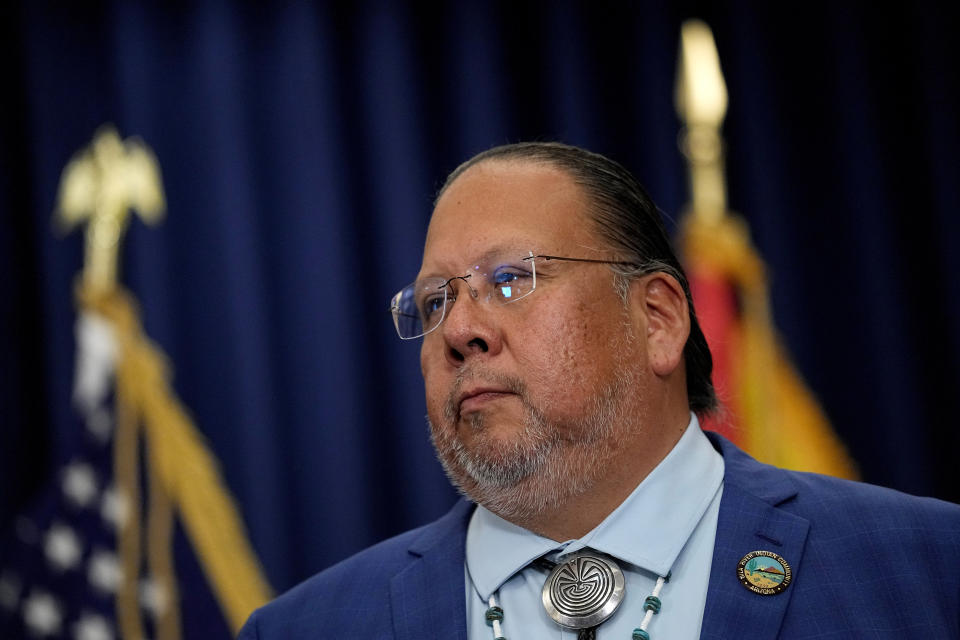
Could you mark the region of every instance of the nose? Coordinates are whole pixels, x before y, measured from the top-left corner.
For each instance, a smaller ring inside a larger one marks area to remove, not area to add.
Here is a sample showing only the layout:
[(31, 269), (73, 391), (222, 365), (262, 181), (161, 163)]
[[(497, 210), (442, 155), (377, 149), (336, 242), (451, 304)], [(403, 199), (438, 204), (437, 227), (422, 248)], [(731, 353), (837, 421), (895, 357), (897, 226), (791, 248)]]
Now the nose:
[(471, 288), (468, 294), (467, 287), (461, 287), (461, 294), (448, 310), (447, 315), (440, 328), (445, 344), (445, 358), (454, 367), (462, 366), (468, 359), (490, 357), (496, 355), (502, 348), (501, 328), (493, 305), (484, 303), (484, 296), (477, 296), (475, 290)]

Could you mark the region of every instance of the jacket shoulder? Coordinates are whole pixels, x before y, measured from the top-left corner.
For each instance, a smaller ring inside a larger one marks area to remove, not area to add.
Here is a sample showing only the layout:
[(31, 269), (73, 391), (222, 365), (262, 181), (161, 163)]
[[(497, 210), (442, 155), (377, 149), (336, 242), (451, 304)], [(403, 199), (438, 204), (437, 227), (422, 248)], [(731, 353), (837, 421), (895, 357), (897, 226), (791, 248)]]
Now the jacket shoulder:
[(376, 637), (393, 623), (390, 618), (391, 580), (419, 559), (422, 550), (455, 546), (456, 540), (461, 539), (473, 506), (461, 500), (449, 513), (438, 520), (378, 543), (316, 574), (278, 597), (252, 614), (238, 636), (238, 640), (281, 638), (308, 638), (327, 637), (322, 629), (328, 629), (331, 637), (348, 625), (352, 633), (364, 630), (370, 633), (367, 637)]
[(708, 437), (723, 456), (726, 469), (724, 480), (725, 484), (734, 485), (770, 504), (809, 520), (812, 526), (811, 532), (835, 530), (839, 534), (876, 527), (918, 532), (923, 530), (952, 532), (954, 536), (960, 535), (960, 505), (925, 497), (918, 497), (880, 486), (813, 473), (781, 469), (757, 461), (717, 434), (708, 432)]
[(960, 506), (933, 498), (919, 497), (878, 486), (809, 473), (787, 471), (798, 488), (797, 495), (781, 507), (810, 521), (810, 544), (815, 548), (841, 550), (860, 556), (877, 566), (894, 566), (905, 561), (927, 562), (942, 566), (960, 566)]
[(933, 498), (916, 496), (880, 486), (807, 472), (783, 471), (788, 474), (799, 489), (796, 500), (798, 507), (814, 513), (823, 512), (833, 515), (848, 513), (875, 518), (886, 518), (898, 524), (907, 525), (912, 521), (932, 524), (940, 521), (956, 525), (960, 519), (960, 505)]

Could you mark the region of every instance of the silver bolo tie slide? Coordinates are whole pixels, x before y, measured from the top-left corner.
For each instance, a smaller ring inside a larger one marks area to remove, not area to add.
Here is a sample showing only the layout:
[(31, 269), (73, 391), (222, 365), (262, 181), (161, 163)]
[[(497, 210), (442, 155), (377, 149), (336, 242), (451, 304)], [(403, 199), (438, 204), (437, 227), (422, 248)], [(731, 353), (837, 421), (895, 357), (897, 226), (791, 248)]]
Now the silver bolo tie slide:
[(549, 616), (563, 627), (579, 630), (597, 626), (610, 617), (622, 602), (625, 592), (624, 576), (618, 565), (611, 558), (592, 552), (579, 552), (553, 567), (542, 589), (542, 602)]

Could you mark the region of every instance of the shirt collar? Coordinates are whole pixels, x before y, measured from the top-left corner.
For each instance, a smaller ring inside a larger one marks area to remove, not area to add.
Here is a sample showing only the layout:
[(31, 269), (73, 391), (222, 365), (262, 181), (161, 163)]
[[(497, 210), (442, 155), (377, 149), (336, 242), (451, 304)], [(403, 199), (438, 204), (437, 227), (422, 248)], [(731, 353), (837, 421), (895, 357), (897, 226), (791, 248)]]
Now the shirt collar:
[(696, 416), (691, 413), (691, 420), (685, 432), (673, 449), (617, 508), (595, 528), (582, 538), (561, 543), (538, 535), (509, 522), (478, 505), (468, 526), (466, 545), (466, 560), (468, 572), (479, 595), (485, 600), (513, 575), (537, 558), (559, 548), (562, 555), (588, 547), (659, 575), (666, 575), (720, 487), (723, 475), (723, 461), (701, 430)]

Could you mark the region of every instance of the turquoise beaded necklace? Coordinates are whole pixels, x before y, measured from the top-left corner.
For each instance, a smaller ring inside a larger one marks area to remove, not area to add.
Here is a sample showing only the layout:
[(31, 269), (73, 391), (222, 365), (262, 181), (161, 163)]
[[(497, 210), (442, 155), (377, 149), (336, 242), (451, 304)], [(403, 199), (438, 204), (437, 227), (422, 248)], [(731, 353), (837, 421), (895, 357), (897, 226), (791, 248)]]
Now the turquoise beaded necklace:
[[(645, 600), (644, 605), (645, 615), (639, 626), (632, 631), (631, 640), (651, 640), (651, 636), (647, 630), (652, 619), (661, 610), (662, 602), (659, 596), (665, 583), (669, 581), (670, 573), (665, 576), (658, 577), (656, 584), (651, 594)], [(497, 592), (490, 596), (488, 602), (489, 606), (485, 613), (486, 622), (492, 629), (494, 640), (507, 640), (502, 631), (502, 625), (504, 618), (504, 611), (497, 601)], [(588, 629), (581, 629), (580, 634), (586, 631), (591, 632), (597, 628)]]

